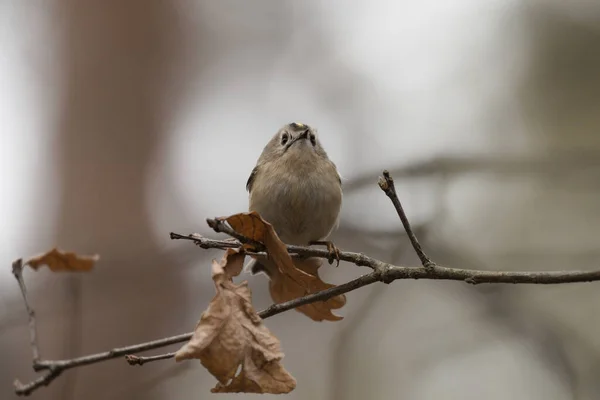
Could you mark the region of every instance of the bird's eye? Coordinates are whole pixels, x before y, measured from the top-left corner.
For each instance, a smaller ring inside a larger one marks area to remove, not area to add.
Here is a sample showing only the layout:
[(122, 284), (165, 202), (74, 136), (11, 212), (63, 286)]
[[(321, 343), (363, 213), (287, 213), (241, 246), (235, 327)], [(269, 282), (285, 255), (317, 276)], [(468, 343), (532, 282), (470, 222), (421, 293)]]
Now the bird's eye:
[(287, 141), (288, 143), (289, 137), (288, 133), (283, 133), (281, 137), (281, 143), (282, 145), (286, 145)]
[(315, 134), (311, 133), (309, 136), (311, 144), (314, 146), (316, 145), (316, 138)]

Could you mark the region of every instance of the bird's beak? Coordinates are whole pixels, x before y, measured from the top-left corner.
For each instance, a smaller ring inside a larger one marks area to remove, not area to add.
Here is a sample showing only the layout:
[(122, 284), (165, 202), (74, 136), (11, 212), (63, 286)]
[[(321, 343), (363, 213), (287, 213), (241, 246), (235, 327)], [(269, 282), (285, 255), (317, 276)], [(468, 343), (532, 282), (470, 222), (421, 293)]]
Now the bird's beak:
[(307, 139), (309, 134), (310, 133), (308, 129), (306, 129), (303, 133), (296, 138), (296, 140), (305, 139)]
[(310, 133), (309, 129), (306, 129), (306, 130), (296, 137), (291, 141), (287, 145), (285, 150), (289, 149), (294, 143), (300, 140), (304, 140), (308, 139), (309, 133)]

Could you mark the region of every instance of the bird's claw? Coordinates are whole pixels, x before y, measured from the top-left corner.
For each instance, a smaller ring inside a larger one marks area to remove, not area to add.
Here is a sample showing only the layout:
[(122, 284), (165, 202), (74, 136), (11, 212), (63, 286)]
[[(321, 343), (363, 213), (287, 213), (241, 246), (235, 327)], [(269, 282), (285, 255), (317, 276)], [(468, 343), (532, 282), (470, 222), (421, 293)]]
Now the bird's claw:
[(340, 259), (339, 249), (330, 241), (312, 241), (308, 244), (313, 245), (323, 245), (327, 246), (327, 249), (329, 253), (328, 261), (330, 265), (333, 264), (333, 261), (336, 260), (336, 267), (340, 266), (339, 265)]

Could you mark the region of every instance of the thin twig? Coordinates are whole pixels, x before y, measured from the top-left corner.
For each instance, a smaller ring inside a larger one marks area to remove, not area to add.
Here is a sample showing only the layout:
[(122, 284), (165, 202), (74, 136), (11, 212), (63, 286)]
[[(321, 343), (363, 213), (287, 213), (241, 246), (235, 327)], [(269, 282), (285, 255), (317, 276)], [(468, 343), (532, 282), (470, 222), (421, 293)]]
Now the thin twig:
[[(451, 280), (472, 284), (493, 283), (548, 284), (600, 281), (600, 270), (590, 271), (515, 272), (507, 271), (487, 271), (463, 269), (445, 267), (434, 263), (424, 254), (398, 199), (391, 177), (384, 170), (384, 177), (380, 179), (380, 186), (392, 201), (400, 217), (414, 248), (423, 265), (419, 267), (410, 267), (393, 265), (359, 253), (349, 252), (339, 252), (340, 259), (357, 265), (370, 267), (373, 271), (349, 282), (322, 291), (281, 303), (272, 305), (257, 314), (264, 319), (307, 304), (326, 300), (376, 282), (390, 283), (400, 279), (418, 279)], [(65, 370), (125, 356), (130, 363), (141, 365), (148, 362), (172, 358), (174, 353), (145, 357), (131, 356), (132, 354), (187, 341), (192, 337), (192, 332), (140, 344), (113, 349), (109, 351), (67, 360), (42, 360), (34, 361), (34, 370), (49, 369), (49, 373), (25, 385), (15, 381), (17, 394), (28, 394), (39, 387), (48, 384)], [(217, 232), (224, 232), (238, 240), (217, 240), (205, 238), (197, 234), (185, 235), (171, 233), (171, 238), (190, 240), (203, 248), (239, 248), (244, 243), (256, 243), (237, 233), (221, 219), (207, 219), (208, 224)], [(35, 333), (35, 322), (33, 311), (27, 301), (25, 286), (22, 277), (22, 263), (18, 259), (13, 265), (13, 271), (19, 282), (30, 318), (30, 328), (33, 327), (31, 339), (34, 356), (39, 358)], [(327, 260), (330, 256), (329, 251), (317, 248), (297, 246), (287, 246), (287, 251), (293, 255), (319, 257)], [(255, 255), (265, 255), (265, 253), (251, 253)]]
[(61, 360), (38, 360), (33, 366), (36, 371), (43, 370), (49, 370), (50, 372), (33, 381), (26, 384), (15, 381), (15, 393), (18, 395), (28, 395), (33, 391), (42, 386), (45, 386), (55, 379), (64, 371), (73, 368), (105, 361), (121, 357), (135, 353), (164, 347), (170, 345), (184, 342), (189, 340), (194, 332), (190, 332), (157, 340), (129, 346), (117, 348), (104, 352), (89, 355), (71, 359)]
[(197, 233), (193, 233), (188, 235), (182, 235), (177, 233), (171, 232), (170, 235), (170, 239), (174, 240), (179, 239), (189, 240), (194, 241), (195, 244), (204, 249), (215, 248), (225, 249), (230, 248), (238, 248), (241, 246), (241, 242), (237, 240), (224, 240), (208, 239)]
[(43, 386), (47, 386), (62, 373), (61, 369), (56, 368), (51, 370), (37, 379), (30, 382), (26, 384), (22, 384), (19, 380), (15, 380), (14, 384), (15, 388), (15, 394), (20, 395), (28, 396), (32, 392), (37, 389)]
[(424, 252), (413, 231), (398, 197), (396, 191), (393, 179), (387, 170), (383, 170), (383, 177), (379, 178), (378, 183), (380, 187), (392, 202), (404, 227), (404, 228), (415, 251), (420, 260), (423, 267), (430, 268), (434, 267), (434, 264)]
[[(212, 219), (208, 218), (206, 221), (209, 226), (210, 227), (217, 232), (221, 232), (226, 233), (230, 236), (238, 240), (243, 243), (252, 244), (257, 249), (261, 250), (265, 248), (263, 244), (252, 239), (244, 236), (240, 234), (234, 230), (228, 227), (223, 219), (217, 218)], [(228, 228), (227, 231), (223, 230), (219, 230), (219, 227), (224, 227)]]
[(30, 338), (30, 345), (32, 352), (32, 360), (35, 365), (39, 360), (39, 349), (37, 341), (37, 330), (36, 325), (35, 312), (29, 303), (26, 288), (23, 277), (23, 263), (21, 258), (13, 262), (12, 267), (12, 272), (18, 283), (21, 291), (28, 315), (28, 319)]
[[(193, 241), (198, 246), (205, 249), (212, 248), (222, 249), (233, 248), (240, 248), (243, 242), (237, 241), (233, 241), (217, 240), (204, 237), (198, 234), (183, 235), (171, 232), (170, 235), (171, 239), (177, 240), (177, 239)], [(287, 250), (292, 256), (315, 257), (326, 259), (331, 256), (328, 250), (311, 247), (307, 247), (291, 245), (287, 245)], [(368, 261), (369, 257), (362, 253), (348, 252), (340, 252), (339, 256), (341, 261), (346, 261), (354, 264), (358, 266), (365, 266), (373, 268), (373, 263)], [(232, 228), (226, 225), (225, 222), (217, 219), (208, 219), (214, 226), (215, 231), (229, 234), (230, 232), (235, 233)], [(246, 254), (250, 255), (267, 257), (267, 253), (263, 252), (250, 252), (246, 251)]]
[(99, 362), (122, 357), (127, 355), (154, 349), (164, 347), (170, 345), (187, 341), (191, 338), (192, 333), (186, 333), (152, 341), (113, 349), (108, 351), (72, 359), (62, 360), (42, 360), (38, 362), (39, 366), (46, 369), (57, 368), (64, 370), (76, 367), (92, 364)]
[(129, 355), (125, 356), (126, 361), (131, 365), (142, 365), (148, 362), (156, 361), (161, 360), (170, 359), (174, 357), (176, 353), (174, 352), (158, 355), (145, 357), (141, 356), (133, 355)]

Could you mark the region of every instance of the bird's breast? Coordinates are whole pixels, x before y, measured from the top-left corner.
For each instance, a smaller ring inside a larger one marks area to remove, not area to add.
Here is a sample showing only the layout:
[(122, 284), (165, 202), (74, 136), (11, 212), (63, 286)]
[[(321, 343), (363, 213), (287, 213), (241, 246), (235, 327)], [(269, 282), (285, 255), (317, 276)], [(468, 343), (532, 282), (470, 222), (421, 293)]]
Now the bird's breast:
[(273, 226), (282, 240), (289, 244), (304, 245), (311, 241), (325, 238), (336, 225), (342, 201), (342, 195), (341, 188), (335, 166), (326, 168), (297, 170), (292, 173), (282, 173), (282, 169), (273, 169), (271, 174), (261, 174), (257, 177), (250, 195), (250, 211), (256, 211)]

